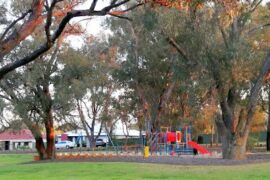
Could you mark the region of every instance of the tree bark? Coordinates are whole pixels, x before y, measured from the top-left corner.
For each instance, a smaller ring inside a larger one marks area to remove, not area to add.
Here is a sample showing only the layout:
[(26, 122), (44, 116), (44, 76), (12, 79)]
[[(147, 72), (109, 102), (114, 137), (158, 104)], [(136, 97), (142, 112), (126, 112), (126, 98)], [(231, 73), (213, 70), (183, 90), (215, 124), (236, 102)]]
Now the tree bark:
[(215, 126), (211, 125), (211, 141), (210, 146), (212, 147), (213, 146), (214, 138), (214, 132), (213, 134), (214, 128), (213, 127)]
[(267, 130), (266, 146), (267, 151), (270, 151), (270, 86), (268, 86), (268, 113), (267, 111), (268, 115)]
[(234, 159), (238, 160), (245, 159), (246, 157), (246, 146), (248, 135), (248, 134), (243, 133), (246, 125), (246, 119), (247, 117), (245, 112), (244, 109), (241, 109), (238, 119), (236, 128), (234, 125), (236, 120), (236, 119), (234, 115), (235, 108), (235, 104), (231, 102), (234, 102), (236, 97), (235, 96), (231, 94), (230, 89), (228, 92), (228, 98), (223, 99), (223, 100), (220, 104), (222, 112), (222, 117), (218, 120), (216, 124), (219, 132), (221, 136), (222, 146), (222, 150), (223, 158), (226, 159)]
[(95, 138), (95, 134), (94, 134), (96, 122), (97, 111), (96, 104), (97, 103), (93, 102), (92, 107), (92, 112), (93, 116), (91, 126), (90, 133), (91, 131), (91, 148), (95, 148), (96, 146), (96, 139), (98, 136)]
[(24, 122), (28, 128), (31, 132), (34, 137), (36, 142), (35, 146), (40, 158), (40, 160), (42, 160), (46, 159), (47, 155), (46, 157), (46, 150), (43, 139), (42, 134), (40, 130), (40, 127), (36, 124), (32, 122), (27, 118), (23, 120), (25, 121)]
[(216, 120), (216, 123), (217, 129), (221, 138), (222, 146), (222, 151), (223, 159), (235, 159), (239, 160), (247, 158), (246, 157), (246, 144), (248, 136), (246, 136), (242, 137), (238, 135), (233, 133), (231, 130), (227, 129), (223, 121), (222, 117), (220, 117), (220, 118)]
[(43, 93), (44, 97), (42, 98), (44, 111), (45, 115), (45, 127), (46, 133), (47, 145), (46, 149), (47, 159), (54, 159), (55, 157), (55, 138), (54, 125), (52, 109), (52, 101), (50, 93), (48, 84), (45, 84), (43, 87)]
[(42, 136), (38, 137), (35, 137), (36, 144), (35, 146), (38, 152), (40, 160), (43, 160), (47, 158), (46, 153), (46, 151), (45, 146), (43, 141)]
[(85, 121), (85, 117), (82, 110), (81, 106), (79, 102), (79, 100), (77, 100), (77, 111), (78, 109), (80, 119), (82, 123), (84, 129), (86, 133), (87, 138), (90, 146), (90, 148), (92, 143), (91, 139), (91, 135), (89, 133), (86, 120)]
[(268, 119), (267, 130), (267, 134), (266, 143), (267, 151), (270, 151), (270, 115), (268, 115)]
[(226, 135), (222, 137), (223, 142), (222, 145), (223, 158), (226, 159), (230, 159), (241, 160), (246, 158), (246, 144), (248, 136), (241, 137), (232, 135), (233, 134), (227, 133)]
[(154, 133), (159, 131), (160, 125), (160, 118), (162, 114), (163, 109), (164, 111), (165, 106), (167, 103), (172, 93), (172, 92), (176, 85), (176, 83), (174, 80), (168, 87), (164, 88), (160, 96), (159, 103), (158, 105), (157, 112), (153, 118), (152, 127), (152, 132), (154, 132)]
[(95, 128), (91, 127), (91, 131), (89, 132), (91, 132), (90, 141), (91, 142), (90, 146), (91, 148), (95, 148), (96, 146), (96, 139), (94, 133), (94, 129)]
[[(29, 128), (33, 135), (35, 139), (36, 143), (36, 145), (35, 145), (41, 161), (42, 160), (43, 160), (47, 158), (46, 151), (46, 150), (43, 139), (42, 134), (39, 127), (37, 127), (33, 122), (32, 124), (29, 120), (28, 122), (26, 122), (27, 127)], [(33, 125), (30, 125), (31, 124)]]
[[(123, 134), (125, 135), (125, 145), (124, 145), (126, 150), (127, 150), (128, 140), (129, 135), (129, 131), (128, 128), (129, 129), (127, 121), (127, 117), (126, 119), (127, 115), (123, 115), (126, 116), (122, 119), (123, 129)], [(125, 130), (126, 128), (126, 133), (125, 131), (124, 128)], [(125, 126), (125, 128), (123, 127)]]
[(40, 25), (43, 19), (41, 14), (43, 9), (44, 0), (36, 0), (38, 1), (33, 1), (32, 6), (32, 12), (29, 18), (20, 28), (20, 29), (15, 31), (8, 36), (5, 40), (0, 43), (0, 50), (1, 48), (0, 55), (0, 60), (2, 60), (2, 57), (9, 53), (12, 50), (22, 41), (34, 32), (34, 31), (38, 25)]
[(52, 111), (51, 109), (48, 113), (48, 118), (46, 122), (45, 123), (46, 134), (47, 144), (46, 152), (47, 156), (47, 159), (54, 159), (55, 157), (55, 138), (54, 125)]

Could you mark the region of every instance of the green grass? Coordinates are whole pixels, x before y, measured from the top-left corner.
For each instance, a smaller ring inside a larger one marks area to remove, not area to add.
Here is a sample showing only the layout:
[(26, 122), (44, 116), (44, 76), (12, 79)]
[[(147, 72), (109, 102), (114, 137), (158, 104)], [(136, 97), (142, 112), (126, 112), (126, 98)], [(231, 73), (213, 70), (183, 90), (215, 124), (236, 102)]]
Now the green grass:
[(136, 179), (212, 179), (216, 180), (221, 179), (270, 179), (270, 163), (248, 165), (236, 166), (188, 166), (168, 165), (150, 164), (128, 163), (52, 163), (30, 164), (23, 164), (23, 162), (32, 161), (32, 155), (0, 155), (0, 179), (25, 179), (29, 180), (44, 179), (75, 179), (73, 180), (82, 179), (125, 179), (129, 180)]

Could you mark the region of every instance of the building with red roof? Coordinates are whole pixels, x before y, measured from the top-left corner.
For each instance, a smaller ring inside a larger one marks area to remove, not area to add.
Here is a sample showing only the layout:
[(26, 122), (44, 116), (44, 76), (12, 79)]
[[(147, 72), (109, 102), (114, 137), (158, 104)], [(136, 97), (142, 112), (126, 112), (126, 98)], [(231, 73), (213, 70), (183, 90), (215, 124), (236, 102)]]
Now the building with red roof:
[(34, 149), (35, 147), (35, 140), (30, 130), (26, 129), (22, 129), (24, 130), (12, 131), (5, 131), (1, 133), (0, 134), (0, 149), (3, 150), (7, 150), (26, 149)]

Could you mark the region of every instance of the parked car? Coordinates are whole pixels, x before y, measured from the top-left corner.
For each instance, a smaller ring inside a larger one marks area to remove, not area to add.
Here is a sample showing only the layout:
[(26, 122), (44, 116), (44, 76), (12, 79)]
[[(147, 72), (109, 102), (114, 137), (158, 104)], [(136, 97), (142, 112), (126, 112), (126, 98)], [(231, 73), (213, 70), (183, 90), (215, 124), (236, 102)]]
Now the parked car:
[(75, 147), (75, 143), (70, 141), (60, 141), (62, 142), (58, 142), (55, 144), (55, 148), (58, 149), (62, 149), (66, 148), (67, 149), (74, 148)]
[(103, 141), (103, 139), (97, 139), (96, 142), (96, 147), (103, 146), (101, 147), (106, 147), (106, 142)]

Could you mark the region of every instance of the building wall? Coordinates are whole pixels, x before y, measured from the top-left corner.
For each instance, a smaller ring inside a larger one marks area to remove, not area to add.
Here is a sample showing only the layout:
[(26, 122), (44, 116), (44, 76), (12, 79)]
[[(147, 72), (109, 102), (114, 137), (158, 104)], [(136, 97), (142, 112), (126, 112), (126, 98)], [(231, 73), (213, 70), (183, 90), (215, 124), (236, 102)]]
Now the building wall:
[(3, 141), (4, 140), (0, 141), (0, 150), (25, 150), (30, 149), (34, 150), (35, 148), (35, 140), (11, 140)]

